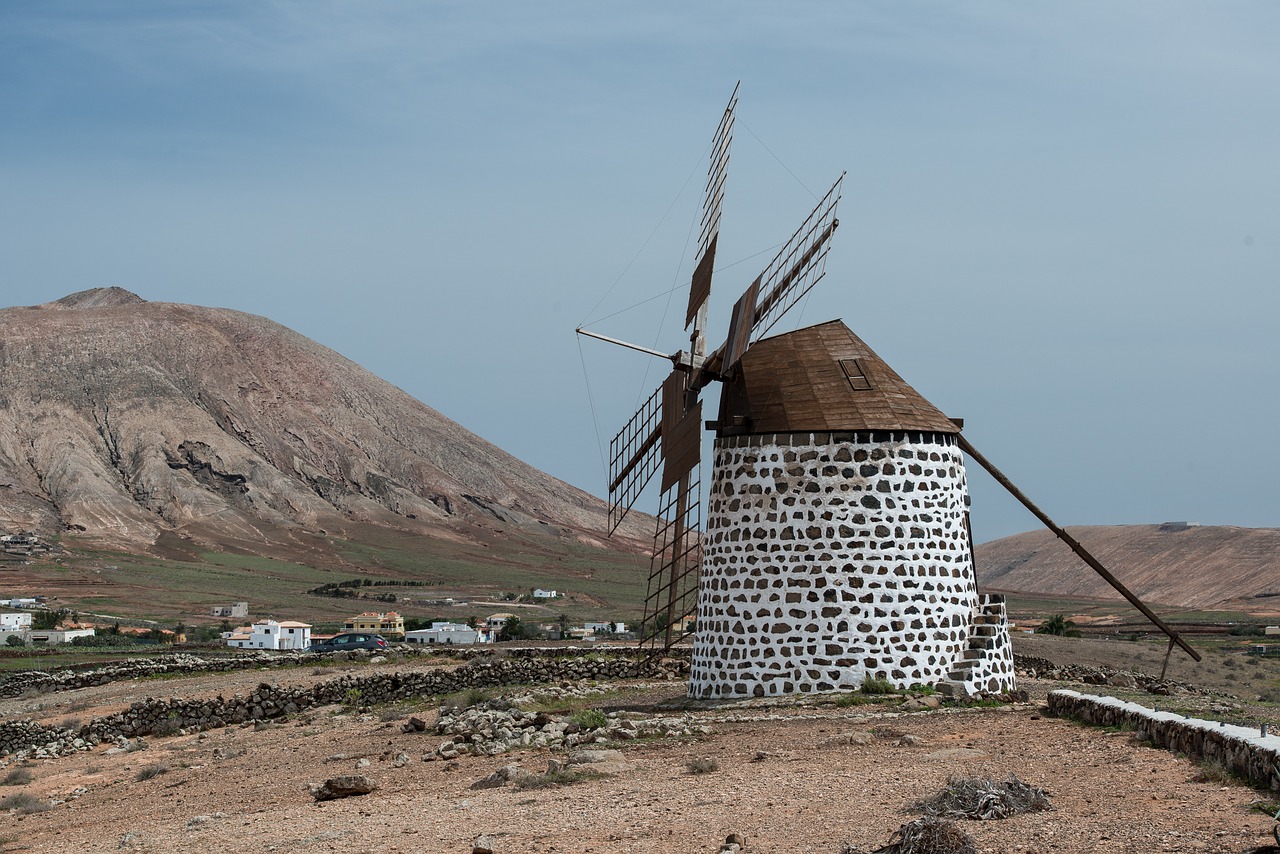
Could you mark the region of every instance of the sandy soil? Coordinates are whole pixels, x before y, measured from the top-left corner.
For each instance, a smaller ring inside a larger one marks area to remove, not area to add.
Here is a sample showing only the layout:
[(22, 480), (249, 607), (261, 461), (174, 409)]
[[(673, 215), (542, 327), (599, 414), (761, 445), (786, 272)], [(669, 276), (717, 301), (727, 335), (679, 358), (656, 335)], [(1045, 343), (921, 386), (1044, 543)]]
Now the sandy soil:
[[(421, 760), (442, 739), (429, 733), (405, 734), (390, 715), (320, 709), (280, 725), (149, 740), (143, 751), (108, 755), (106, 749), (29, 765), (30, 783), (1, 790), (69, 800), (43, 813), (0, 815), (0, 850), (33, 852), (118, 851), (190, 852), (207, 846), (220, 851), (470, 852), (475, 836), (492, 834), (499, 852), (715, 852), (730, 832), (744, 835), (750, 852), (839, 852), (847, 844), (874, 850), (914, 814), (903, 811), (911, 801), (937, 793), (951, 774), (1016, 775), (1049, 791), (1053, 811), (964, 826), (985, 852), (1243, 852), (1270, 841), (1270, 819), (1249, 807), (1262, 796), (1245, 787), (1195, 781), (1199, 768), (1188, 760), (1138, 744), (1127, 734), (1105, 732), (1042, 716), (1035, 700), (1055, 684), (1027, 680), (1034, 702), (1020, 706), (906, 713), (893, 706), (740, 705), (693, 712), (713, 734), (621, 744), (630, 771), (574, 786), (470, 790), (469, 785), (503, 765), (516, 763), (541, 773), (552, 753), (533, 750), (447, 762)], [(240, 691), (264, 679), (289, 682), (332, 677), (303, 670), (210, 675), (155, 683), (128, 683), (5, 703), (0, 712), (57, 721), (73, 713), (86, 719), (142, 695), (197, 696)], [(356, 771), (362, 757), (381, 789), (365, 796), (316, 804), (305, 784)], [(682, 696), (682, 684), (606, 697), (607, 703), (652, 711), (656, 702)], [(852, 732), (874, 732), (867, 745), (832, 744), (833, 737)], [(690, 774), (691, 760), (713, 758), (718, 770)], [(161, 763), (169, 771), (138, 781), (140, 771)], [(916, 735), (922, 743), (902, 747), (902, 734)], [(412, 760), (394, 768), (393, 759), (403, 750)], [(416, 711), (435, 721), (431, 708)]]

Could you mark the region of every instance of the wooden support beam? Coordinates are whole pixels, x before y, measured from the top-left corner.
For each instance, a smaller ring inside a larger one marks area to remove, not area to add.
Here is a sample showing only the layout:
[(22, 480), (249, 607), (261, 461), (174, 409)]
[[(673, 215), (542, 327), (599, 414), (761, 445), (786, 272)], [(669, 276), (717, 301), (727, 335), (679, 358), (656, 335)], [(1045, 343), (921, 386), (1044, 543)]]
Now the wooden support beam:
[(1041, 521), (1048, 528), (1146, 617), (1170, 638), (1171, 645), (1175, 643), (1195, 660), (1200, 661), (1202, 656), (1134, 594), (1125, 587), (1108, 569), (1063, 529), (1056, 524), (988, 460), (973, 447), (963, 435), (956, 434), (960, 449), (980, 464), (988, 473)]

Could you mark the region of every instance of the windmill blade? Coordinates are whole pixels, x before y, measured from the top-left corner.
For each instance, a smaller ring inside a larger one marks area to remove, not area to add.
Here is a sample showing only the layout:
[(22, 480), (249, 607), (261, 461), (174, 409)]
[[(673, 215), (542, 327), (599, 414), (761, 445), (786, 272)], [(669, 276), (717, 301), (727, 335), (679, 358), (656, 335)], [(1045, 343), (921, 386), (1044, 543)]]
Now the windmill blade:
[(690, 295), (686, 317), (686, 328), (691, 324), (710, 295), (711, 283), (729, 159), (738, 98), (739, 82), (735, 87), (713, 138), (708, 175), (704, 189), (704, 199), (698, 246), (698, 260), (691, 280)]
[(701, 450), (702, 410), (701, 401), (695, 399), (690, 406), (690, 393), (688, 389), (689, 373), (678, 369), (672, 372), (662, 386), (663, 397), (661, 439), (663, 463), (662, 490), (667, 491), (699, 463)]
[(663, 386), (659, 386), (613, 439), (610, 445), (609, 488), (609, 535), (613, 533), (657, 470), (661, 461), (662, 413), (662, 400)]
[(702, 554), (700, 503), (700, 464), (696, 470), (682, 478), (674, 488), (664, 491), (659, 514), (643, 619), (640, 632), (640, 647), (656, 651), (668, 649), (692, 631), (687, 620), (696, 613)]
[[(835, 216), (845, 176), (843, 172), (797, 231), (760, 275), (760, 296), (751, 335), (752, 342), (764, 336), (790, 308), (811, 290), (825, 274), (825, 262), (830, 246), (830, 239), (839, 223)], [(727, 361), (723, 369), (732, 367)]]

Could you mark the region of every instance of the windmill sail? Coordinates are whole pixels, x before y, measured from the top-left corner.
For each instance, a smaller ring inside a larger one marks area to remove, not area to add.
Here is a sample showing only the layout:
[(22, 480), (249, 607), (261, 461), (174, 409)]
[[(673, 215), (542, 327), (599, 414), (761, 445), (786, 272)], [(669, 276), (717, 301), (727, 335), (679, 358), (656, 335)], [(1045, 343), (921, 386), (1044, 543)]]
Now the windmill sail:
[(700, 488), (700, 462), (693, 472), (671, 489), (664, 491), (659, 514), (640, 636), (641, 648), (667, 649), (693, 630), (689, 619), (696, 611), (702, 554)]
[[(760, 295), (751, 337), (754, 341), (764, 336), (791, 307), (808, 293), (825, 274), (825, 261), (830, 248), (830, 238), (839, 224), (835, 214), (841, 196), (844, 177), (843, 172), (811, 213), (761, 274)], [(733, 364), (726, 362), (724, 368), (730, 368)]]
[(690, 294), (685, 323), (686, 328), (692, 323), (709, 297), (725, 187), (738, 99), (738, 86), (735, 87), (713, 139), (707, 180), (704, 189), (704, 200), (698, 247), (698, 259), (691, 281)]
[(614, 532), (659, 467), (661, 460), (662, 408), (663, 386), (654, 391), (611, 442), (609, 474), (609, 534)]

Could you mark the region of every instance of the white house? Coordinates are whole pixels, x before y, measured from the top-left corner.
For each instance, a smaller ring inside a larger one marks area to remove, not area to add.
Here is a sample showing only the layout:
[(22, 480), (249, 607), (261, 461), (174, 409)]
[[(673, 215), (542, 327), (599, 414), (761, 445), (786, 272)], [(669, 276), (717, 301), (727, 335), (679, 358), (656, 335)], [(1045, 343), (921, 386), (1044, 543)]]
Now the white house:
[(546, 600), (558, 598), (559, 594), (556, 590), (546, 590), (539, 588), (534, 589), (532, 594), (534, 599), (542, 599)]
[(588, 634), (607, 634), (622, 633), (626, 631), (625, 623), (621, 622), (584, 622), (584, 628)]
[(1264, 630), (1265, 636), (1280, 636), (1280, 626), (1267, 626)]
[(411, 631), (405, 633), (405, 639), (407, 643), (428, 644), (475, 644), (481, 642), (481, 635), (479, 631), (466, 625), (442, 621), (434, 621), (430, 628)]
[(32, 625), (32, 614), (28, 613), (0, 613), (0, 631), (17, 631), (28, 628)]
[(35, 645), (53, 645), (69, 643), (76, 638), (94, 636), (95, 629), (88, 628), (84, 629), (22, 630), (22, 635), (26, 642)]
[(292, 649), (306, 650), (311, 644), (311, 624), (294, 621), (277, 621), (268, 619), (259, 621), (250, 626), (240, 627), (231, 632), (222, 633), (229, 646), (239, 648), (283, 650)]

